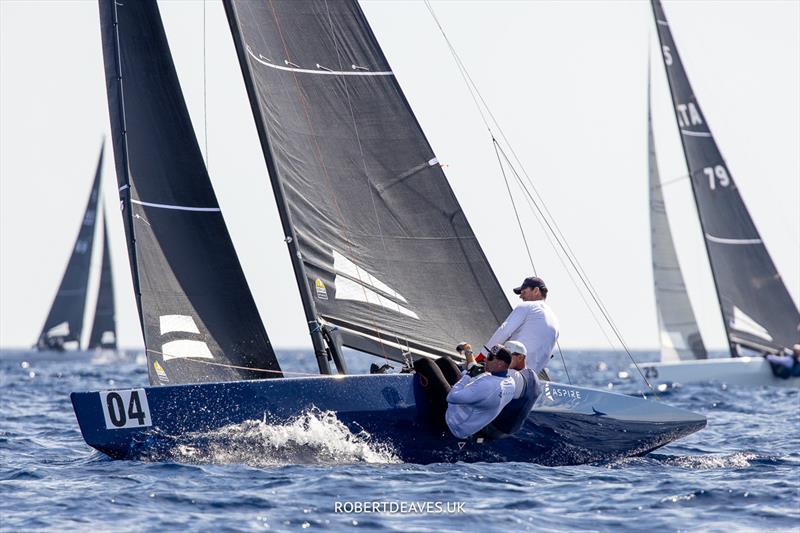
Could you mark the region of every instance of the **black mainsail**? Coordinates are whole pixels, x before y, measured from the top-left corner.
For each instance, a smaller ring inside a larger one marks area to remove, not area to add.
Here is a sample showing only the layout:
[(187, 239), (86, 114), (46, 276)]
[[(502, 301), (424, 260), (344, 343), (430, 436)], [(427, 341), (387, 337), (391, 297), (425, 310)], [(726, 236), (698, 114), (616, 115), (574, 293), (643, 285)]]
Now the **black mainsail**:
[(101, 184), (100, 180), (104, 149), (101, 149), (95, 176), (80, 228), (68, 263), (52, 305), (35, 346), (40, 350), (63, 350), (65, 343), (76, 342), (79, 349), (83, 327), (84, 315), (97, 217), (97, 207)]
[(93, 323), (89, 339), (88, 349), (98, 349), (117, 350), (115, 311), (115, 303), (112, 272), (108, 242), (107, 226), (105, 217), (107, 213), (105, 209), (103, 210), (102, 239), (103, 251), (98, 293)]
[(732, 356), (738, 354), (738, 346), (765, 351), (776, 351), (799, 342), (800, 315), (757, 230), (715, 141), (690, 84), (679, 55), (664, 12), (659, 0), (651, 0), (676, 116), (715, 284)]
[(282, 374), (239, 263), (202, 158), (183, 97), (155, 0), (125, 2), (99, 1), (107, 89), (117, 175), (136, 298), (147, 352), (151, 385), (278, 377)]
[(695, 317), (686, 288), (676, 252), (664, 199), (657, 161), (652, 124), (650, 67), (648, 62), (648, 145), (649, 197), (652, 261), (655, 297), (661, 348), (661, 360), (665, 362), (686, 359), (704, 359), (708, 357)]
[(403, 352), (424, 355), (450, 354), (459, 340), (485, 341), (511, 309), (364, 15), (356, 1), (305, 0), (256, 2), (228, 0), (224, 2), (288, 241), (295, 241), (300, 260), (293, 260), (301, 289), (311, 296), (304, 299), (307, 314), (338, 327), (345, 345), (376, 355), (400, 359)]

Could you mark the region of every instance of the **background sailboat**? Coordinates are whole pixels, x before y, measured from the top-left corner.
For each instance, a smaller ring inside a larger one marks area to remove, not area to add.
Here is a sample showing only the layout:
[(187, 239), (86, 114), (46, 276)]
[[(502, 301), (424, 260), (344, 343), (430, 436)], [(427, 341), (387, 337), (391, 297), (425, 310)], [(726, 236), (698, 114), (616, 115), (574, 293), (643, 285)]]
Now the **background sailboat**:
[(115, 303), (113, 284), (113, 277), (108, 240), (108, 233), (106, 219), (107, 214), (103, 208), (102, 242), (102, 263), (93, 323), (87, 347), (90, 350), (94, 349), (105, 350), (117, 350)]
[[(743, 354), (777, 353), (797, 342), (800, 335), (800, 315), (757, 230), (715, 141), (685, 72), (660, 1), (651, 0), (684, 153), (710, 264), (731, 356), (735, 358)], [(683, 382), (714, 379), (724, 380), (731, 383), (800, 385), (773, 378), (767, 365), (761, 357), (743, 357), (735, 360), (714, 360), (690, 363), (653, 365), (647, 368), (648, 375), (662, 382)]]
[(39, 350), (62, 351), (66, 349), (79, 349), (81, 340), (91, 265), (92, 254), (94, 247), (96, 225), (98, 218), (98, 205), (101, 183), (101, 170), (103, 159), (103, 149), (101, 148), (97, 168), (87, 204), (77, 238), (56, 295), (35, 346)]
[(662, 362), (677, 361), (687, 359), (704, 359), (708, 357), (687, 292), (674, 244), (667, 213), (659, 173), (652, 126), (650, 65), (648, 61), (648, 151), (649, 197), (653, 278)]
[[(282, 377), (240, 268), (200, 155), (184, 103), (156, 3), (100, 1), (100, 7), (110, 116), (133, 275), (148, 357), (151, 388), (72, 394), (73, 405), (86, 443), (115, 458), (155, 455), (196, 437), (198, 432), (252, 419), (287, 420), (311, 409), (331, 410), (347, 426), (366, 430), (410, 461), (486, 460), (489, 450), (495, 460), (538, 460), (557, 464), (582, 462), (610, 456), (639, 455), (704, 427), (706, 417), (636, 398), (547, 382), (521, 430), (505, 440), (459, 442), (439, 430), (426, 409), (424, 394), (412, 374)], [(451, 339), (489, 334), (509, 307), (357, 2), (304, 1), (256, 3), (227, 1), (225, 6), (271, 177), (321, 373), (329, 372), (331, 358), (342, 373), (336, 326), (344, 331), (343, 342), (372, 354), (407, 358), (447, 353)]]

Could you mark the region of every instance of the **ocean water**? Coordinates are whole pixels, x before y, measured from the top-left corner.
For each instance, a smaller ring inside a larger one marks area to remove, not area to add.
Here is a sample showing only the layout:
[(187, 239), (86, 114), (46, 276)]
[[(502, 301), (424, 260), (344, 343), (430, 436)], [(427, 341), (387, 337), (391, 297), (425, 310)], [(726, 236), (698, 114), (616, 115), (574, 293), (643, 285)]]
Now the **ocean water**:
[[(4, 531), (132, 531), (157, 530), (250, 531), (334, 530), (465, 531), (797, 531), (800, 526), (800, 390), (738, 388), (720, 383), (691, 384), (662, 394), (662, 401), (707, 415), (708, 428), (643, 457), (571, 467), (548, 467), (524, 463), (404, 465), (388, 450), (351, 433), (330, 414), (314, 412), (281, 427), (254, 420), (226, 430), (225, 445), (207, 449), (181, 448), (169, 462), (114, 461), (84, 445), (69, 400), (70, 391), (146, 386), (147, 377), (141, 354), (99, 357), (82, 355), (46, 359), (23, 351), (0, 351), (0, 529)], [(629, 371), (627, 355), (607, 352), (566, 352), (565, 356), (573, 383), (635, 394), (644, 388), (641, 380), (619, 378), (619, 371)], [(309, 353), (285, 352), (280, 355), (285, 367), (308, 371), (316, 367)], [(365, 370), (371, 361), (350, 353), (350, 369)], [(553, 379), (567, 381), (559, 359), (551, 361)], [(655, 353), (638, 353), (637, 360), (655, 360)]]

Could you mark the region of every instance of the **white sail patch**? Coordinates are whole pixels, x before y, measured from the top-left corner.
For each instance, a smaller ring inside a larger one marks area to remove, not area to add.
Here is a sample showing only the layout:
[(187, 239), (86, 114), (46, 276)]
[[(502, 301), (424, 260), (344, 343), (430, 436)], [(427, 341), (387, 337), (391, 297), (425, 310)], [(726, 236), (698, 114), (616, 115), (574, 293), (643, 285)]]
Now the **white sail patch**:
[(168, 342), (162, 345), (162, 356), (165, 361), (177, 358), (189, 358), (187, 357), (212, 359), (214, 358), (205, 342), (196, 340), (177, 340)]
[(733, 305), (733, 318), (729, 324), (730, 328), (745, 333), (761, 338), (768, 341), (773, 341), (773, 337), (769, 333), (767, 329), (762, 326), (756, 321), (737, 307)]
[(200, 332), (192, 316), (182, 315), (163, 315), (159, 317), (160, 327), (160, 334), (163, 335), (167, 333), (174, 332), (199, 333)]
[(48, 338), (53, 337), (67, 337), (70, 333), (69, 321), (64, 321), (54, 326), (47, 331), (46, 335)]
[(343, 276), (337, 276), (335, 279), (336, 291), (336, 299), (358, 301), (380, 306), (410, 317), (419, 320), (418, 315), (409, 309), (389, 299), (370, 289)]
[(364, 285), (373, 287), (385, 293), (389, 294), (394, 298), (406, 303), (408, 301), (393, 289), (373, 276), (368, 271), (364, 270), (335, 250), (333, 250), (334, 264), (334, 270), (338, 273), (345, 274), (358, 280)]
[[(348, 300), (359, 301), (383, 307), (410, 317), (419, 320), (418, 315), (411, 310), (390, 299), (383, 296), (378, 291), (390, 295), (396, 300), (407, 303), (406, 299), (396, 291), (351, 261), (335, 250), (333, 250), (335, 278), (336, 293), (335, 298), (339, 300)], [(357, 282), (349, 278), (356, 278)]]

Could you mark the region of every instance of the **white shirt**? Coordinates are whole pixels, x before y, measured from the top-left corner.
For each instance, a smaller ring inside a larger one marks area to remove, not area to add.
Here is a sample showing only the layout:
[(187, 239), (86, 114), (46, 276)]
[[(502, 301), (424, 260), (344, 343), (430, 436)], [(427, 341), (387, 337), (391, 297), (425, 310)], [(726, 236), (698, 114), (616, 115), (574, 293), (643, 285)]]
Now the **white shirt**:
[(511, 400), (515, 392), (514, 380), (509, 376), (503, 377), (494, 375), (490, 373), (483, 373), (474, 378), (464, 373), (461, 378), (452, 388), (447, 397), (448, 405), (445, 418), (447, 424), (453, 435), (459, 438), (466, 438), (474, 434), (490, 423)]
[(527, 349), (526, 366), (537, 373), (545, 367), (548, 362), (559, 335), (559, 327), (558, 320), (554, 313), (542, 299), (537, 301), (523, 301), (515, 308), (486, 344), (489, 347), (512, 340), (521, 342)]
[(513, 369), (509, 369), (508, 372), (509, 377), (511, 377), (514, 382), (515, 388), (513, 399), (518, 399), (522, 396), (526, 386), (524, 377), (518, 371)]

